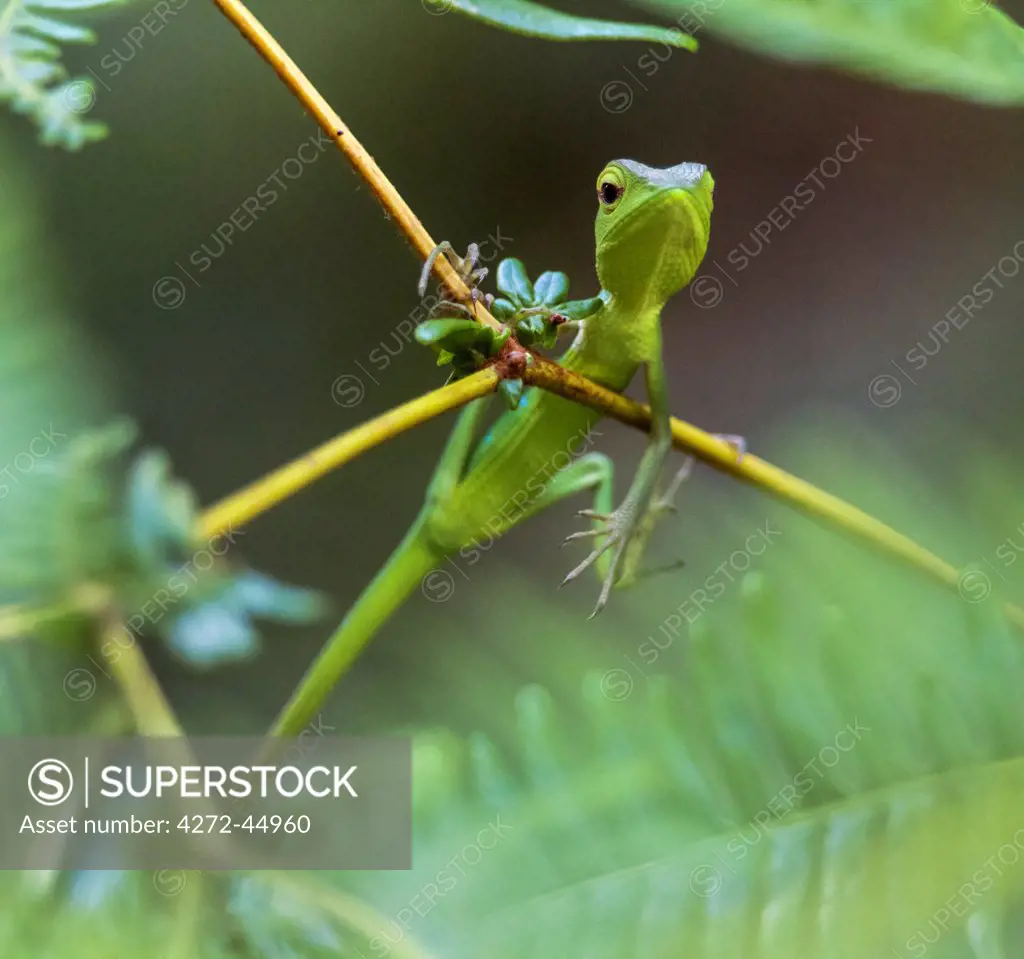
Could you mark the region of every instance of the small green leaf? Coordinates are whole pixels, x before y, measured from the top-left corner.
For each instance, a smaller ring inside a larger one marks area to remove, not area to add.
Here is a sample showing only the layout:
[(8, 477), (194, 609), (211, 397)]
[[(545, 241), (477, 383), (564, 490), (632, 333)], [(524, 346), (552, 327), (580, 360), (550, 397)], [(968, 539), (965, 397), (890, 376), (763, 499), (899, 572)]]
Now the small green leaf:
[(547, 324), (544, 317), (535, 314), (523, 318), (516, 325), (517, 337), (520, 343), (525, 346), (530, 346), (543, 339), (547, 330)]
[(136, 458), (128, 472), (126, 513), (129, 537), (138, 561), (148, 567), (159, 566), (168, 547), (185, 551), (190, 544), (195, 526), (197, 503), (192, 489), (172, 478), (168, 455), (163, 450), (147, 450)]
[(507, 379), (501, 381), (498, 387), (498, 393), (504, 400), (511, 411), (517, 409), (521, 401), (523, 393), (523, 381), (520, 379)]
[(427, 346), (437, 346), (451, 352), (476, 348), (486, 352), (494, 335), (494, 331), (473, 320), (463, 319), (436, 319), (423, 321), (416, 327), (415, 336), (417, 342)]
[(512, 319), (515, 315), (517, 311), (516, 307), (511, 301), (504, 298), (498, 298), (493, 301), (491, 308), (492, 315), (499, 320), (504, 321)]
[(544, 273), (535, 281), (535, 302), (539, 305), (552, 306), (557, 303), (564, 301), (569, 291), (569, 280), (565, 273), (548, 271)]
[(312, 623), (321, 618), (329, 607), (327, 599), (324, 595), (309, 589), (288, 585), (255, 570), (246, 568), (237, 573), (221, 598), (220, 602), (237, 614), (257, 618), (261, 618), (281, 623), (304, 624)]
[(454, 355), (451, 351), (443, 349), (438, 350), (436, 365), (442, 367), (452, 362)]
[(456, 330), (463, 329), (470, 329), (478, 325), (474, 320), (452, 319), (433, 319), (421, 322), (416, 328), (414, 335), (418, 343), (427, 346), (436, 345), (441, 338)]
[(558, 41), (595, 41), (628, 40), (661, 43), (695, 51), (698, 45), (695, 39), (677, 28), (633, 23), (623, 23), (582, 17), (554, 10), (529, 0), (428, 0), (428, 5), (443, 11), (454, 10), (485, 23), (524, 35)]
[(540, 344), (547, 349), (551, 349), (555, 347), (560, 333), (561, 327), (560, 325), (549, 324), (546, 329)]
[(496, 356), (511, 336), (511, 329), (506, 327), (493, 335), (487, 355), (491, 357)]
[(259, 648), (259, 637), (248, 618), (214, 601), (193, 608), (176, 617), (168, 624), (159, 627), (165, 635), (165, 642), (174, 654), (194, 668), (209, 668), (227, 663), (242, 661), (255, 655)]
[(533, 287), (529, 279), (523, 263), (517, 258), (506, 258), (498, 264), (496, 283), (498, 290), (507, 295), (517, 306), (524, 307), (533, 305), (534, 295)]
[(571, 320), (577, 320), (584, 319), (594, 314), (600, 309), (604, 302), (601, 297), (592, 297), (594, 298), (566, 302), (557, 306), (557, 312), (565, 316)]

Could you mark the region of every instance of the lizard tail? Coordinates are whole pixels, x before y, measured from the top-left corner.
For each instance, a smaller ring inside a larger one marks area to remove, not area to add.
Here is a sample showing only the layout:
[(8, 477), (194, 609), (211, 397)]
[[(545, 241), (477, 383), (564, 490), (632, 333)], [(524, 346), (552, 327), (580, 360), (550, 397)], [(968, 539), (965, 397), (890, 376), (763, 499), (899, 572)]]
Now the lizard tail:
[(426, 535), (426, 525), (421, 518), (417, 520), (372, 581), (366, 586), (310, 667), (297, 689), (275, 722), (272, 734), (276, 736), (295, 736), (313, 719), (340, 678), (381, 627), (398, 609), (432, 569), (443, 560), (444, 554)]

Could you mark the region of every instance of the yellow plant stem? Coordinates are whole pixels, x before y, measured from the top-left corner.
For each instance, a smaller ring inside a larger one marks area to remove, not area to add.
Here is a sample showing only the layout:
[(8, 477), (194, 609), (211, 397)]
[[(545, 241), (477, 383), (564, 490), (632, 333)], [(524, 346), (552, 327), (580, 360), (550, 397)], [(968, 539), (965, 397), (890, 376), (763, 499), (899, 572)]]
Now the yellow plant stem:
[(132, 714), (137, 732), (145, 737), (184, 737), (180, 723), (151, 670), (138, 642), (122, 643), (122, 634), (125, 628), (119, 619), (111, 616), (107, 621), (101, 634), (101, 641), (111, 641), (117, 645), (120, 655), (110, 660), (114, 675)]
[(245, 523), (324, 475), (388, 440), (435, 417), (494, 391), (501, 378), (493, 368), (488, 368), (426, 394), (389, 411), (346, 432), (219, 502), (205, 511), (200, 519), (200, 535), (210, 537)]
[(0, 606), (0, 643), (21, 640), (39, 630), (66, 618), (85, 615), (94, 616), (102, 613), (110, 600), (106, 588), (93, 584), (85, 584), (77, 588), (69, 599), (50, 606), (39, 608), (16, 605)]
[[(212, 536), (247, 522), (334, 469), (403, 432), (495, 389), (500, 378), (494, 368), (488, 368), (427, 394), (352, 429), (208, 509), (201, 518), (201, 535)], [(738, 459), (735, 447), (687, 422), (672, 417), (671, 424), (674, 448), (695, 456), (719, 470), (756, 487), (790, 505), (849, 534), (877, 550), (922, 571), (955, 590), (965, 573), (884, 523), (852, 505), (749, 453)], [(523, 376), (524, 382), (589, 406), (625, 424), (646, 431), (651, 427), (649, 407), (605, 388), (544, 358), (536, 357)], [(1012, 624), (1024, 630), (1024, 609), (1005, 602), (1003, 611)]]
[[(686, 422), (672, 417), (671, 424), (674, 447), (693, 455), (712, 466), (760, 489), (798, 509), (850, 534), (875, 549), (923, 571), (948, 587), (958, 589), (964, 573), (889, 526), (850, 504), (751, 454), (738, 458), (736, 450), (728, 443)], [(648, 407), (598, 385), (550, 361), (538, 360), (523, 375), (524, 382), (556, 393), (564, 397), (590, 406), (624, 423), (646, 431), (650, 429), (650, 411)], [(1003, 612), (1017, 628), (1024, 629), (1024, 610), (1010, 603), (1003, 603)]]
[[(199, 518), (197, 537), (207, 539), (241, 526), (327, 474), (369, 450), (429, 420), (494, 391), (501, 379), (495, 368), (487, 368), (416, 398), (344, 433), (207, 508)], [(68, 616), (92, 616), (101, 613), (110, 601), (106, 588), (87, 584), (76, 591), (70, 599), (55, 606), (39, 608), (17, 605), (0, 606), (0, 643), (21, 640), (39, 629)], [(146, 681), (140, 673), (134, 680)]]
[[(346, 157), (365, 181), (421, 258), (425, 260), (437, 246), (421, 222), (398, 191), (348, 127), (278, 42), (240, 0), (214, 0), (217, 6), (275, 71)], [(468, 303), (470, 290), (444, 257), (437, 257), (433, 272), (458, 300), (467, 302), (479, 321), (497, 329), (501, 324), (478, 302)]]

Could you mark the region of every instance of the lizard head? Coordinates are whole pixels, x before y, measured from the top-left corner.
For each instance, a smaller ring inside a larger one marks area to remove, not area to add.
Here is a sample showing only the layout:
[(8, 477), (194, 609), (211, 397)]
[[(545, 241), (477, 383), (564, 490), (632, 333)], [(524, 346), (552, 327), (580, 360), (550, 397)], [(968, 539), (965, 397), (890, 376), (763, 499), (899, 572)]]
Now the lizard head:
[(638, 298), (660, 305), (690, 282), (705, 254), (709, 238), (714, 181), (706, 166), (695, 163), (684, 163), (666, 168), (653, 168), (631, 160), (615, 160), (607, 165), (597, 180), (598, 209), (595, 226), (598, 276), (602, 287), (609, 292), (629, 299)]

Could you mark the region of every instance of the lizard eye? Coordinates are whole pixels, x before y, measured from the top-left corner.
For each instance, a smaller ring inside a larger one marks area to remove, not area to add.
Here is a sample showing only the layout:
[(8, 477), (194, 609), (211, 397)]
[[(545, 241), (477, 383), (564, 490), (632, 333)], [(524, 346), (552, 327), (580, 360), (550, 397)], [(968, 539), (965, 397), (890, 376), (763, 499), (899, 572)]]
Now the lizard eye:
[(606, 180), (601, 184), (600, 191), (600, 198), (602, 203), (607, 206), (614, 205), (624, 192), (624, 188), (617, 184)]
[(626, 181), (622, 172), (615, 164), (611, 164), (603, 170), (596, 183), (597, 193), (600, 208), (605, 213), (610, 213), (615, 209), (626, 190)]

